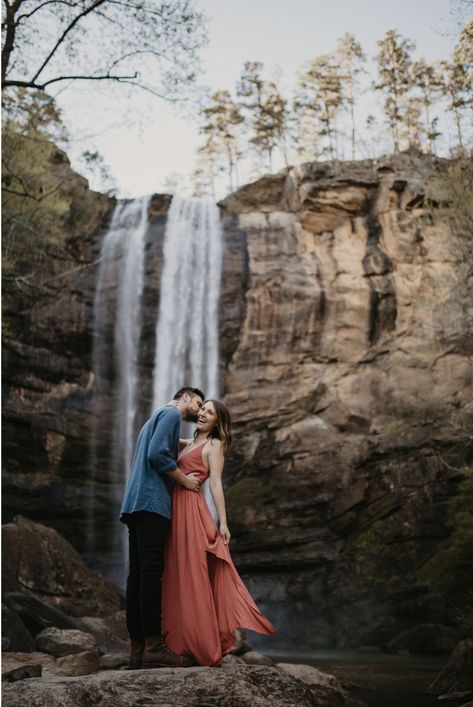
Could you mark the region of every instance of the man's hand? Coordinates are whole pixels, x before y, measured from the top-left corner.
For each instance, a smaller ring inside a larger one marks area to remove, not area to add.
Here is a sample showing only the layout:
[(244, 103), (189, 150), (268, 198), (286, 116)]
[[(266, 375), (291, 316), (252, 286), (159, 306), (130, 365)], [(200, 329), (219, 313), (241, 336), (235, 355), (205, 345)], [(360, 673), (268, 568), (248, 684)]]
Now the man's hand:
[(221, 536), (224, 542), (224, 544), (228, 545), (231, 537), (231, 535), (227, 525), (225, 524), (221, 524), (219, 530)]
[(200, 482), (198, 478), (198, 473), (188, 473), (182, 483), (182, 484), (187, 490), (199, 492), (200, 488)]

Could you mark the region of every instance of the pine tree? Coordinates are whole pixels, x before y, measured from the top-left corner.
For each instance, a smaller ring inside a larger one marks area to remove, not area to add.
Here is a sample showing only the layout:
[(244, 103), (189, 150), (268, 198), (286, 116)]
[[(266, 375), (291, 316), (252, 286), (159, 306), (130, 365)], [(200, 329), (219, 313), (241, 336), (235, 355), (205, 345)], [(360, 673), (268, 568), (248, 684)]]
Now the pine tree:
[(230, 191), (238, 186), (238, 162), (241, 155), (241, 126), (244, 119), (237, 104), (232, 99), (229, 91), (221, 90), (214, 93), (209, 104), (201, 111), (204, 121), (200, 130), (203, 135), (210, 139), (216, 154), (220, 153), (226, 160)]
[(462, 120), (462, 112), (469, 106), (473, 106), (473, 20), (463, 27), (458, 44), (455, 49), (451, 62), (442, 61), (443, 77), (443, 92), (448, 100), (448, 108), (452, 111), (457, 131), (458, 145), (458, 151), (461, 156), (465, 156), (465, 149)]
[(237, 93), (241, 100), (241, 109), (246, 113), (251, 129), (251, 135), (249, 142), (259, 157), (260, 164), (268, 167), (272, 171), (272, 161), (274, 150), (278, 148), (285, 154), (284, 146), (286, 141), (287, 121), (287, 101), (280, 93), (275, 83), (271, 81), (266, 81), (262, 76), (263, 64), (259, 62), (246, 62), (240, 80), (237, 85)]
[(336, 52), (337, 62), (340, 68), (345, 96), (345, 102), (349, 110), (351, 125), (351, 158), (354, 160), (356, 156), (355, 97), (359, 83), (359, 78), (362, 73), (366, 73), (363, 67), (366, 57), (363, 51), (360, 43), (358, 43), (353, 35), (349, 33), (345, 33), (337, 42)]
[[(312, 141), (316, 139), (318, 144), (310, 145), (312, 156), (327, 154), (333, 160), (337, 155), (337, 138), (336, 121), (344, 100), (341, 69), (335, 57), (329, 54), (323, 54), (313, 59), (300, 74), (297, 91), (294, 102), (294, 108), (301, 126), (296, 137), (296, 141), (299, 153), (308, 154), (307, 136)], [(308, 136), (303, 127), (306, 123), (312, 123), (312, 129)]]
[(438, 118), (432, 116), (432, 108), (441, 94), (442, 86), (442, 79), (439, 65), (435, 64), (428, 64), (422, 56), (418, 61), (414, 62), (411, 68), (411, 75), (413, 84), (420, 90), (420, 99), (424, 112), (424, 130), (428, 144), (430, 153), (435, 153), (435, 143), (436, 139), (440, 134), (437, 129)]
[(406, 126), (406, 119), (410, 114), (409, 110), (406, 117), (405, 109), (409, 104), (407, 96), (412, 87), (411, 70), (412, 63), (411, 54), (416, 45), (409, 40), (404, 38), (396, 30), (389, 30), (384, 38), (377, 43), (380, 48), (377, 56), (379, 80), (375, 88), (386, 95), (384, 109), (390, 125), (395, 153), (400, 151), (400, 133), (402, 125)]

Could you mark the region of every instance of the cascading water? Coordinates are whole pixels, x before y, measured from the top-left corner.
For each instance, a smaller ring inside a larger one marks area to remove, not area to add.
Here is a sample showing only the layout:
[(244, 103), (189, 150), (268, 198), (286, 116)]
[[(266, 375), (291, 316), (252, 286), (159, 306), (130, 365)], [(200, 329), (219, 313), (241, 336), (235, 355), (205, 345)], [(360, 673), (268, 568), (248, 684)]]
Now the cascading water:
[[(102, 570), (111, 581), (123, 587), (126, 575), (126, 529), (117, 519), (138, 429), (145, 411), (136, 412), (140, 377), (139, 343), (142, 326), (142, 296), (144, 288), (144, 257), (150, 197), (118, 203), (103, 241), (94, 304), (93, 357), (94, 385), (90, 493), (87, 523), (88, 559)], [(159, 308), (156, 325), (156, 345), (153, 378), (153, 411), (167, 402), (178, 388), (185, 384), (202, 388), (208, 397), (218, 397), (218, 308), (222, 255), (222, 236), (218, 206), (201, 200), (174, 196), (169, 210), (164, 239)], [(216, 514), (207, 484), (202, 490), (215, 518)], [(94, 557), (99, 532), (101, 537), (98, 563)]]
[[(109, 228), (103, 240), (98, 279), (94, 301), (93, 360), (94, 382), (94, 410), (91, 446), (91, 457), (92, 475), (90, 487), (91, 494), (96, 493), (100, 481), (107, 481), (113, 492), (107, 500), (111, 504), (107, 510), (117, 516), (131, 460), (135, 435), (137, 386), (138, 382), (138, 346), (141, 328), (141, 302), (144, 280), (144, 244), (148, 221), (149, 196), (134, 200), (119, 202), (116, 207)], [(122, 583), (124, 570), (118, 569), (125, 564), (125, 544), (124, 529), (119, 527), (110, 540), (109, 577), (118, 583)], [(107, 453), (111, 461), (108, 480), (103, 478), (103, 464), (98, 472), (98, 442), (105, 425), (113, 427), (112, 447)], [(98, 517), (94, 505), (90, 500), (89, 504), (87, 533), (90, 556), (96, 541)], [(111, 397), (114, 420), (105, 419), (103, 407), (106, 396)], [(114, 351), (109, 348), (113, 331)], [(112, 312), (112, 299), (116, 310)]]
[(156, 355), (155, 360), (153, 410), (169, 401), (173, 393), (187, 381), (190, 385), (202, 388), (208, 398), (218, 396), (218, 302), (220, 285), (222, 252), (222, 241), (219, 208), (214, 204), (198, 199), (185, 198), (175, 195), (168, 216), (164, 246), (164, 264), (161, 280), (160, 304), (156, 332)]
[[(222, 236), (219, 209), (215, 204), (199, 199), (185, 198), (175, 195), (169, 211), (164, 244), (164, 264), (161, 281), (159, 313), (156, 330), (156, 350), (154, 376), (153, 411), (169, 401), (178, 388), (185, 384), (203, 389), (207, 398), (216, 398), (218, 394), (218, 306), (222, 260)], [(217, 516), (207, 481), (202, 490), (215, 520)]]

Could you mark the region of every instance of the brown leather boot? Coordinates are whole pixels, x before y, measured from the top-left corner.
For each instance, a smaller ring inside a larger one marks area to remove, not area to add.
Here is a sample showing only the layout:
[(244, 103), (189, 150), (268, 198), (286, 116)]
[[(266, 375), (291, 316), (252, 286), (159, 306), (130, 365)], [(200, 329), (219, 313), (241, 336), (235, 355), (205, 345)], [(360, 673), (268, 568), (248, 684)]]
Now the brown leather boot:
[(142, 659), (145, 645), (144, 641), (130, 640), (130, 651), (129, 668), (130, 670), (141, 669), (142, 665)]
[(165, 667), (190, 667), (196, 664), (189, 656), (182, 656), (178, 655), (167, 648), (162, 636), (149, 636), (145, 638), (145, 645), (142, 662), (143, 669)]

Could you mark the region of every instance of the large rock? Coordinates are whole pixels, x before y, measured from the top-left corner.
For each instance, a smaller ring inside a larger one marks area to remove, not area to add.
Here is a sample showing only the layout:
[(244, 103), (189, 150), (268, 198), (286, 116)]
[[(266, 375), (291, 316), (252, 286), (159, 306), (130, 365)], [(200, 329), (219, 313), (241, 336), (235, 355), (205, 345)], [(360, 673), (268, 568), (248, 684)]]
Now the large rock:
[(2, 640), (7, 638), (8, 644), (4, 650), (13, 651), (30, 652), (34, 650), (35, 646), (32, 636), (17, 613), (11, 610), (9, 607), (2, 604)]
[(31, 521), (19, 515), (13, 522), (2, 526), (2, 561), (3, 589), (4, 593), (22, 591), (58, 608), (65, 613), (71, 616), (91, 615), (104, 616), (114, 613), (120, 608), (120, 594), (104, 580), (103, 576), (88, 567), (74, 548), (52, 528)]
[(80, 617), (79, 623), (83, 630), (93, 635), (98, 643), (100, 649), (105, 653), (120, 653), (129, 651), (129, 639), (125, 619), (125, 611), (119, 611), (114, 614), (103, 618), (97, 617)]
[(339, 704), (348, 707), (358, 707), (362, 705), (362, 701), (352, 697), (335, 676), (325, 673), (312, 666), (301, 664), (279, 663), (275, 666), (285, 673), (293, 676), (305, 682), (311, 686), (312, 691), (316, 696), (321, 706), (331, 704), (336, 696), (339, 700)]
[[(190, 705), (209, 704), (229, 707), (321, 707), (321, 703), (311, 690), (311, 686), (274, 668), (261, 666), (253, 667), (231, 663), (221, 669), (209, 668), (167, 669), (119, 672), (115, 671), (77, 678), (31, 679), (20, 684), (6, 685), (3, 691), (3, 707), (66, 707), (75, 707), (79, 704), (106, 704), (115, 707), (129, 707), (134, 704), (173, 705)], [(341, 707), (348, 703), (340, 702), (338, 694), (334, 694), (333, 700), (323, 703), (323, 707)]]
[(97, 651), (97, 643), (93, 635), (77, 630), (63, 630), (52, 627), (44, 630), (37, 635), (35, 641), (37, 649), (42, 652), (47, 653), (56, 657), (68, 656), (72, 654), (81, 653), (85, 651)]

